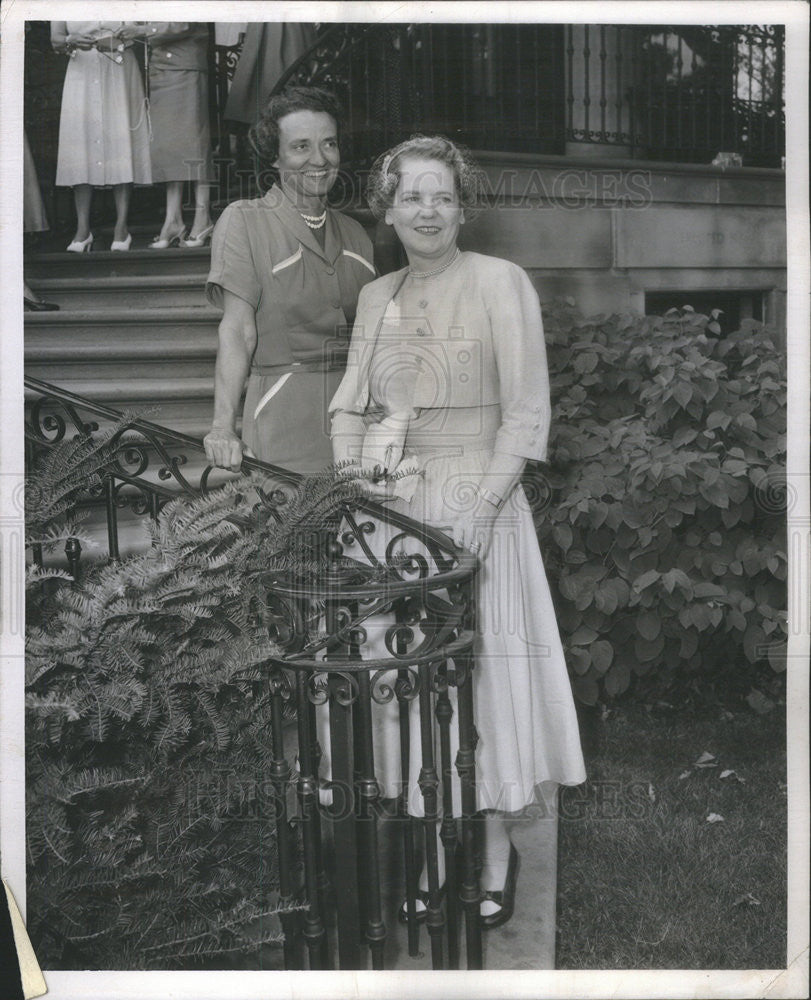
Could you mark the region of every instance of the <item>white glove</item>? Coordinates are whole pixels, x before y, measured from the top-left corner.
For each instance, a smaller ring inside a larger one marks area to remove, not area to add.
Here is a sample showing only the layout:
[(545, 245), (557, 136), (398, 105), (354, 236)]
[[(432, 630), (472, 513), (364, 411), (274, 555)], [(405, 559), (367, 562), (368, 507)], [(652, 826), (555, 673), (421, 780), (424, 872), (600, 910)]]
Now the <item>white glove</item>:
[(375, 472), (379, 477), (393, 472), (402, 459), (404, 444), (409, 422), (409, 415), (401, 413), (397, 413), (386, 417), (378, 423), (371, 424), (366, 431), (362, 448), (361, 465), (365, 471)]

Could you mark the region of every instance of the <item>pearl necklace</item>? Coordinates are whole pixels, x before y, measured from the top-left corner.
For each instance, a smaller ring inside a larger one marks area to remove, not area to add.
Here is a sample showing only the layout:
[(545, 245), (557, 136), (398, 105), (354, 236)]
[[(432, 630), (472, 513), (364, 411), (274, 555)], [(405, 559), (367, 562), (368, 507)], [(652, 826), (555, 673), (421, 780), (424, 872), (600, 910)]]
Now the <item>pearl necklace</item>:
[(409, 269), (409, 275), (416, 278), (428, 278), (439, 274), (448, 269), (457, 259), (461, 252), (458, 247), (457, 247), (453, 256), (444, 265), (432, 270), (423, 272), (419, 272)]
[(302, 212), (299, 213), (309, 228), (315, 230), (322, 228), (325, 224), (327, 213), (326, 208), (321, 215), (314, 216), (312, 215), (308, 215)]

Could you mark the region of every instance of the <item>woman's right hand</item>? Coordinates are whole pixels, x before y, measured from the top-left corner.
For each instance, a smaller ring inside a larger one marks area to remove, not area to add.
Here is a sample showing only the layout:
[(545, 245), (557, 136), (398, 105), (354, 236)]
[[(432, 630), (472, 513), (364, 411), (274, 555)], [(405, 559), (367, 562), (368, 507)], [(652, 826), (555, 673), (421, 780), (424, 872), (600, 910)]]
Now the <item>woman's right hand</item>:
[(221, 428), (213, 427), (211, 431), (206, 435), (203, 442), (207, 459), (213, 465), (235, 472), (240, 472), (245, 449), (245, 445), (234, 431)]
[(393, 488), (393, 483), (389, 478), (382, 476), (374, 478), (370, 470), (364, 470), (360, 464), (354, 462), (338, 469), (335, 474), (337, 480), (352, 481), (356, 482), (365, 495), (380, 502), (384, 502), (395, 499)]
[(95, 36), (85, 33), (77, 33), (69, 33), (65, 40), (65, 44), (68, 49), (74, 49), (89, 50), (94, 47), (96, 40)]
[(143, 38), (145, 34), (144, 22), (126, 22), (114, 32), (115, 36), (125, 42), (133, 41), (139, 38)]

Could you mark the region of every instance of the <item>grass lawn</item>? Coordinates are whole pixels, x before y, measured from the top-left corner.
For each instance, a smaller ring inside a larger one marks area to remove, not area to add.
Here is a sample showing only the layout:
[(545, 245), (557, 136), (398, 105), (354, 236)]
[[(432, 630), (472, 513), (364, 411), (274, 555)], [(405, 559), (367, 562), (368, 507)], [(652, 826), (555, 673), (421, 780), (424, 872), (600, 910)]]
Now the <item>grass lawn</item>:
[(557, 969), (731, 968), (784, 968), (786, 963), (786, 792), (785, 723), (782, 706), (764, 717), (745, 710), (734, 714), (716, 709), (702, 718), (687, 713), (653, 714), (642, 707), (616, 708), (595, 723), (594, 746), (587, 756), (587, 785), (564, 790), (561, 797), (556, 964)]

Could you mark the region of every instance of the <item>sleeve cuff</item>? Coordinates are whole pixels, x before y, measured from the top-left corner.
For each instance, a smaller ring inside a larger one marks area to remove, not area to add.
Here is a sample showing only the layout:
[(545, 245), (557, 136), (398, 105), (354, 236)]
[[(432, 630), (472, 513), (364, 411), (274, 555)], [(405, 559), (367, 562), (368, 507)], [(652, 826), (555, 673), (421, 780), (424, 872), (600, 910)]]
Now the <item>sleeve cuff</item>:
[(224, 292), (227, 291), (246, 301), (256, 311), (259, 303), (259, 290), (242, 286), (221, 276), (209, 276), (205, 288), (205, 294), (209, 303), (220, 309), (224, 309)]
[(547, 454), (547, 438), (546, 434), (533, 437), (523, 433), (518, 434), (503, 428), (497, 433), (494, 445), (494, 451), (514, 455), (531, 461), (545, 461)]

